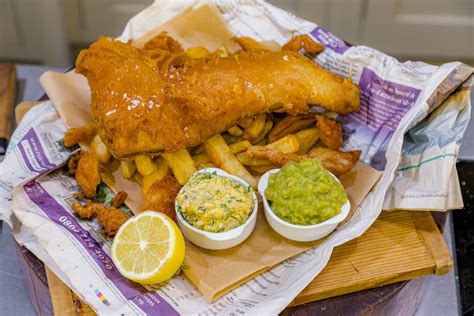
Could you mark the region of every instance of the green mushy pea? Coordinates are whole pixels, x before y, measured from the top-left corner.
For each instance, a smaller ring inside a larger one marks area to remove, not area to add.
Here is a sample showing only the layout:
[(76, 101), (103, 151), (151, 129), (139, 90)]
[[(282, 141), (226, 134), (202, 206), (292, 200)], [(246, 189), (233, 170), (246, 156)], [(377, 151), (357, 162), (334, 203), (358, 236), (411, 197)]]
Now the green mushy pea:
[(205, 231), (217, 233), (229, 231), (245, 223), (249, 217), (254, 207), (253, 190), (250, 186), (247, 188), (237, 181), (218, 175), (214, 172), (204, 172), (195, 174), (183, 188), (183, 189), (178, 195), (178, 209), (188, 223), (197, 228)]
[(305, 160), (300, 162), (288, 164), (282, 167), (278, 173), (271, 174), (269, 178), (268, 186), (265, 192), (265, 196), (270, 203), (271, 208), (276, 215), (283, 220), (289, 223), (297, 225), (312, 225), (320, 223), (329, 219), (339, 214), (342, 206), (347, 200), (347, 196), (342, 185), (333, 178), (322, 166), (318, 160)]

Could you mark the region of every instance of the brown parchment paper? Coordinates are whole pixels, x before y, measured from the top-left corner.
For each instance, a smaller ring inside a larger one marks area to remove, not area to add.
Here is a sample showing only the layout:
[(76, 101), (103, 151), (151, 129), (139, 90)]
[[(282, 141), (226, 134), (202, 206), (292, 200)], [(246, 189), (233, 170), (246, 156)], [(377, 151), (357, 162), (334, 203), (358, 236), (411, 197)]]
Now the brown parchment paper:
[[(300, 243), (287, 240), (275, 233), (267, 223), (260, 204), (256, 228), (250, 237), (242, 244), (227, 250), (215, 251), (205, 250), (187, 242), (186, 247), (185, 263), (189, 268), (183, 270), (185, 274), (207, 300), (211, 301), (283, 261), (315, 246), (319, 243)], [(141, 46), (150, 38), (165, 30), (182, 44), (184, 48), (196, 46), (203, 46), (213, 51), (223, 44), (234, 51), (236, 45), (230, 41), (232, 34), (214, 7), (205, 5), (193, 10), (186, 10), (176, 17), (140, 38), (134, 40), (133, 46)], [(66, 74), (53, 72), (47, 72), (39, 79), (42, 85), (68, 127), (79, 127), (91, 121), (89, 105), (90, 101), (90, 90), (85, 78), (72, 71)], [(350, 174), (344, 175), (341, 179), (351, 202), (351, 214), (355, 211), (381, 175), (379, 172), (359, 162)], [(138, 183), (127, 180), (122, 177), (120, 170), (111, 170), (104, 175), (103, 180), (114, 192), (125, 191), (129, 194), (126, 203), (132, 211), (138, 212), (144, 204), (144, 196)]]

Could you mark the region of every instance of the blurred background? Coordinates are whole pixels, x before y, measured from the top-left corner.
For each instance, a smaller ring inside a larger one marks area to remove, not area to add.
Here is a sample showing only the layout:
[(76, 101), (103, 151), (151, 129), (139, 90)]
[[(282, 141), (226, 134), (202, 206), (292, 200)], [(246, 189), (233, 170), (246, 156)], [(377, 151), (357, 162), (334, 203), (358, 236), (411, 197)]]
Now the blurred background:
[[(403, 60), (421, 60), (434, 63), (441, 63), (445, 61), (458, 60), (474, 65), (474, 0), (270, 0), (270, 2), (299, 16), (316, 23), (349, 42), (355, 44), (363, 44), (377, 49)], [(0, 61), (30, 63), (60, 67), (73, 66), (75, 57), (80, 49), (86, 47), (101, 35), (116, 36), (120, 34), (128, 19), (153, 2), (153, 0), (0, 0)]]

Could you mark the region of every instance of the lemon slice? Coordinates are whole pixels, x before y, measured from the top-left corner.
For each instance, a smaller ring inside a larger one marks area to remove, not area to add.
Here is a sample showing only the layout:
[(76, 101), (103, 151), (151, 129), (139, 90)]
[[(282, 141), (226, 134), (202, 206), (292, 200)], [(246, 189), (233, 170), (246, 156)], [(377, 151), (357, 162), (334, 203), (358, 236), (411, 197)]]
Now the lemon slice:
[(127, 220), (120, 228), (113, 241), (111, 252), (113, 261), (121, 274), (131, 280), (143, 284), (155, 284), (166, 280), (172, 277), (180, 267), (184, 258), (185, 246), (183, 237), (177, 225), (167, 216), (161, 213), (153, 211), (146, 211)]

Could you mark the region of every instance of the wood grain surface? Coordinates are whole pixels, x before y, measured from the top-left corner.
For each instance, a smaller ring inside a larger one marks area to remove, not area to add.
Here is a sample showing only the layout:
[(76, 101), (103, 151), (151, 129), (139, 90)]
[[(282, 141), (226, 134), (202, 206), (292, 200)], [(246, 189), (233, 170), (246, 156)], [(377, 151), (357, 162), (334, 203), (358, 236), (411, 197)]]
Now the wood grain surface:
[(9, 64), (4, 64), (0, 63), (0, 138), (9, 139), (11, 131), (12, 115), (14, 103), (15, 96), (16, 82), (16, 70), (15, 65)]
[[(295, 299), (289, 306), (293, 306), (390, 284), (431, 274), (445, 274), (452, 268), (453, 262), (446, 244), (433, 218), (429, 212), (394, 211), (396, 212), (383, 212), (370, 228), (360, 237), (336, 248), (327, 266)], [(56, 277), (52, 272), (47, 269), (49, 288), (55, 314), (60, 315), (94, 315), (92, 309), (83, 302)], [(18, 121), (35, 102), (22, 104), (20, 109), (15, 112)]]
[(49, 268), (45, 267), (49, 290), (52, 298), (52, 302), (54, 314), (57, 315), (72, 316), (77, 314), (73, 299), (72, 292)]
[(68, 316), (85, 315), (89, 316), (96, 315), (94, 311), (90, 307), (77, 297), (77, 295), (70, 290), (51, 270), (45, 267), (48, 283), (50, 293), (52, 300), (53, 310), (55, 315)]
[(362, 236), (335, 249), (327, 266), (295, 299), (291, 305), (296, 305), (354, 292), (432, 274), (447, 273), (452, 266), (453, 262), (446, 244), (433, 219), (429, 212), (395, 211), (397, 212), (383, 212), (379, 218)]
[(42, 102), (24, 101), (26, 102), (19, 103), (15, 108), (15, 119), (17, 124), (18, 124), (29, 109), (35, 105), (36, 105)]

